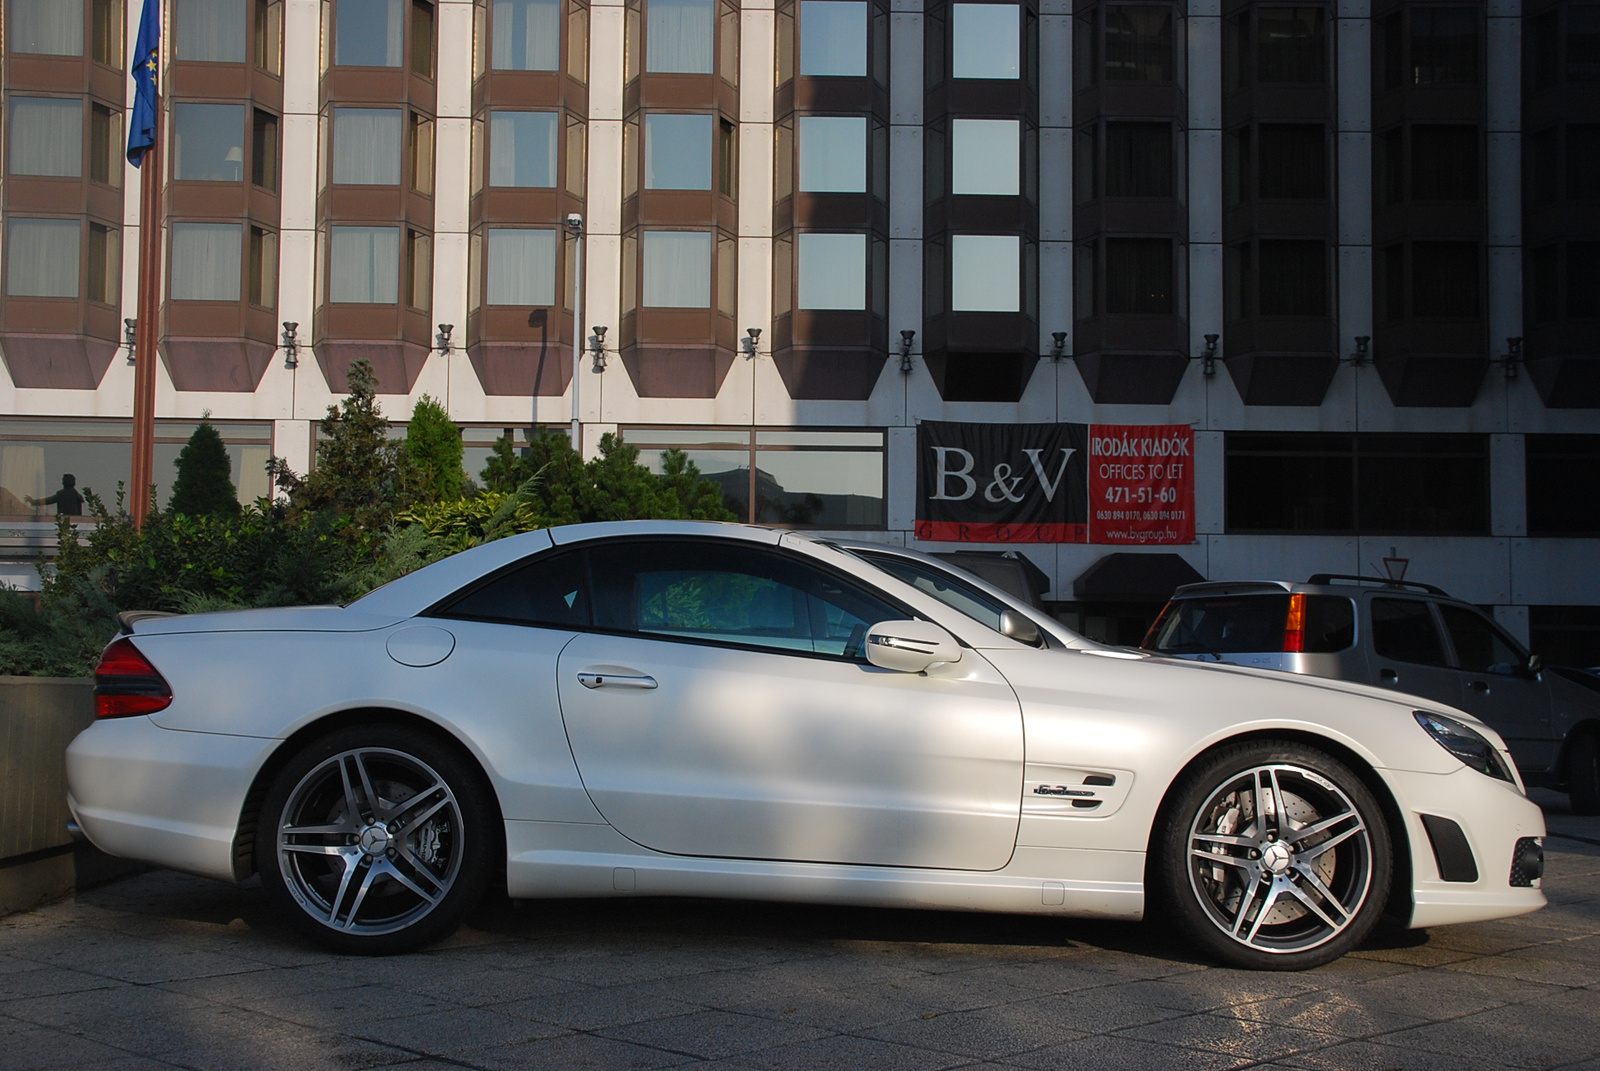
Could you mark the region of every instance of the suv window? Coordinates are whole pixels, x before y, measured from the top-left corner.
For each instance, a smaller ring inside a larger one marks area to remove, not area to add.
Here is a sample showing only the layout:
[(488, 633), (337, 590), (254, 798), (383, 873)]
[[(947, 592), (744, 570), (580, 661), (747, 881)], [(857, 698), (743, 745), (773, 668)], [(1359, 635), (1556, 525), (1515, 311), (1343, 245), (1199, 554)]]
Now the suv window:
[(1373, 650), (1381, 657), (1401, 662), (1442, 667), (1446, 666), (1443, 644), (1427, 603), (1417, 599), (1373, 598), (1370, 604)]
[(1526, 657), (1500, 630), (1481, 614), (1469, 608), (1440, 603), (1439, 609), (1455, 650), (1458, 666), (1464, 670), (1515, 676), (1526, 663)]
[(471, 589), (445, 607), (438, 616), (527, 625), (582, 628), (590, 625), (590, 613), (582, 557), (578, 552), (557, 552), (536, 557), (525, 564), (502, 573)]
[(596, 627), (665, 637), (728, 643), (861, 659), (866, 630), (873, 624), (906, 616), (901, 610), (865, 591), (789, 557), (761, 548), (705, 541), (657, 540), (597, 545), (588, 551)]

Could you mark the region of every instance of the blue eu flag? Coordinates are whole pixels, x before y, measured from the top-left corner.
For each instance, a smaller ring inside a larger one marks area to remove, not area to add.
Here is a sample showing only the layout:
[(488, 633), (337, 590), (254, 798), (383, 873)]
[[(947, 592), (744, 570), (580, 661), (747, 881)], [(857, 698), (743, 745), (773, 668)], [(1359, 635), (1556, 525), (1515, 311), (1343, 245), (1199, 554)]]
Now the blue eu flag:
[(136, 167), (141, 166), (145, 153), (154, 146), (157, 114), (157, 81), (161, 19), (161, 0), (144, 0), (139, 28), (131, 60), (131, 73), (135, 83), (135, 98), (131, 114), (127, 155), (129, 162)]

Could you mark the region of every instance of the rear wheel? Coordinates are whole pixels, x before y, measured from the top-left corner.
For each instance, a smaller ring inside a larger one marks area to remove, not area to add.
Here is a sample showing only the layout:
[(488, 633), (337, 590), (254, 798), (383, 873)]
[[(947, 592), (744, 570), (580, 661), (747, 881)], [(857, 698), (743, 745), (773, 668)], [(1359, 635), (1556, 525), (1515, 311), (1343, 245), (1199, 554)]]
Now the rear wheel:
[(1343, 764), (1317, 749), (1293, 743), (1261, 742), (1226, 748), (1206, 758), (1176, 786), (1159, 836), (1152, 868), (1160, 903), (1204, 951), (1232, 965), (1253, 969), (1296, 970), (1322, 965), (1358, 946), (1383, 912), (1391, 878), (1391, 845), (1381, 808), (1361, 780)]
[(307, 746), (278, 774), (263, 803), (255, 853), (265, 886), (309, 937), (338, 951), (386, 955), (416, 948), (449, 934), (483, 894), (494, 858), (494, 811), (480, 774), (453, 749), (426, 734), (402, 727), (373, 725), (340, 730)]
[(1567, 760), (1566, 776), (1571, 808), (1575, 814), (1586, 816), (1600, 815), (1600, 733), (1591, 730), (1573, 741)]

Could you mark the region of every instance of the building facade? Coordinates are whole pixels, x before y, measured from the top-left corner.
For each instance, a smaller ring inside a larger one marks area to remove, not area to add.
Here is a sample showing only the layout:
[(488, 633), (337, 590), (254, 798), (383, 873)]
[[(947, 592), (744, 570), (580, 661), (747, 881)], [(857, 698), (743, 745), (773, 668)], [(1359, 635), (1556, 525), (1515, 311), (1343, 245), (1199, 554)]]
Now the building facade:
[[(164, 288), (156, 463), (163, 500), (178, 447), (207, 412), (228, 441), (242, 498), (267, 494), (266, 456), (309, 467), (315, 422), (343, 390), (352, 360), (373, 362), (386, 413), (402, 423), (421, 394), (441, 399), (464, 429), (471, 469), (503, 431), (569, 422), (576, 388), (586, 452), (613, 431), (655, 456), (683, 447), (748, 519), (947, 550), (915, 539), (919, 421), (1187, 425), (1193, 429), (1194, 542), (1127, 548), (1078, 543), (1016, 545), (1050, 579), (1046, 600), (1091, 635), (1136, 642), (1177, 556), (1182, 574), (1234, 580), (1381, 571), (1381, 558), (1407, 558), (1409, 575), (1489, 607), (1511, 631), (1558, 661), (1600, 662), (1600, 4), (1554, 0), (1258, 2), (1254, 0), (168, 0), (164, 48)], [(120, 0), (3, 0), (0, 209), (4, 240), (0, 309), (0, 552), (21, 584), (51, 530), (47, 498), (65, 473), (108, 499), (128, 472), (132, 379), (124, 322), (136, 314), (140, 173), (123, 162), (130, 83), (121, 68), (140, 13)]]

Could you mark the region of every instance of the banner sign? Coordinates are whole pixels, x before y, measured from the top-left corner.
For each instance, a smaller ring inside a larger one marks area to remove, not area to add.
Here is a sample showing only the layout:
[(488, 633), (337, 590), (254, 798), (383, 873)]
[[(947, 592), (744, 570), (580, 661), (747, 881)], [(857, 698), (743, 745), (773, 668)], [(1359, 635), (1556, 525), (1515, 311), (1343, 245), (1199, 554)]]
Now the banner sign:
[(1067, 423), (1005, 425), (982, 423), (924, 422), (918, 425), (918, 506), (915, 536), (925, 541), (1149, 544), (1193, 542), (1193, 430), (1186, 425), (1154, 426), (1094, 425)]

